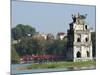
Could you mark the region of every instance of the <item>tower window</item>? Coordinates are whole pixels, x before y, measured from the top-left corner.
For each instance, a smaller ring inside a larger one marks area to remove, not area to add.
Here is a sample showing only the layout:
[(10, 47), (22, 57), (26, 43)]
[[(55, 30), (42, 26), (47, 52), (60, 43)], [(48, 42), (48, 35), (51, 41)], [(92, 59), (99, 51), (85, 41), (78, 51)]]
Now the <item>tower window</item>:
[(76, 58), (81, 58), (81, 53), (78, 51), (76, 55), (78, 57)]
[(85, 29), (87, 29), (87, 25), (85, 25)]
[(85, 38), (85, 41), (88, 42), (88, 38)]
[(81, 39), (79, 38), (77, 38), (77, 42), (81, 42)]
[(87, 57), (91, 56), (90, 55), (90, 54), (87, 50)]

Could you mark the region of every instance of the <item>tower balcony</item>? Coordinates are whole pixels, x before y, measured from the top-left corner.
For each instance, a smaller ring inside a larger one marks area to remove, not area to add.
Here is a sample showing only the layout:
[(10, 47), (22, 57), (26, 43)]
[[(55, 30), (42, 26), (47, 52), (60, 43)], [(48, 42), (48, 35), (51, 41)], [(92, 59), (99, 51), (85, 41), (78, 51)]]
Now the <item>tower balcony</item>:
[(90, 42), (74, 42), (73, 44), (77, 46), (79, 46), (83, 45), (88, 46), (92, 45), (92, 44), (91, 40)]
[(91, 57), (87, 57), (85, 58), (74, 58), (73, 62), (74, 60), (74, 62), (85, 61), (92, 61), (94, 59)]
[(79, 33), (86, 34), (90, 33), (90, 30), (88, 29), (86, 30), (74, 30), (74, 33)]

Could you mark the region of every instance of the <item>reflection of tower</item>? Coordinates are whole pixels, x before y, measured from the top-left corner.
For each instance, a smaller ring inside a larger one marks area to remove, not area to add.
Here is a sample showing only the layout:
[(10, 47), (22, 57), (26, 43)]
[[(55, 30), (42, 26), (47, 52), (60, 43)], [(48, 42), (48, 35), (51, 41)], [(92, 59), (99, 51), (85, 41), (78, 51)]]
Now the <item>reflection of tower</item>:
[(77, 61), (83, 61), (92, 60), (92, 49), (91, 34), (90, 29), (86, 23), (85, 20), (86, 16), (82, 15), (81, 16), (78, 12), (78, 15), (72, 15), (73, 22), (69, 24), (70, 26), (70, 28), (67, 33), (68, 37), (67, 40), (68, 38), (67, 43), (67, 58), (68, 60)]

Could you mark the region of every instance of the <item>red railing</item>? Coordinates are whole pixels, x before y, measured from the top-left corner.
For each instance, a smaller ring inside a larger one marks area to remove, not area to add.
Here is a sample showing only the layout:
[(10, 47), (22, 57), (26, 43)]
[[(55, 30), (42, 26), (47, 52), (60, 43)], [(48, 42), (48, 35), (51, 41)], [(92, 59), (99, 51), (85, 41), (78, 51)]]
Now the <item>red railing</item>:
[(52, 59), (60, 59), (64, 58), (64, 56), (58, 55), (46, 55), (48, 54), (42, 55), (37, 55), (31, 54), (33, 55), (26, 55), (21, 57), (20, 60), (23, 61), (31, 61), (37, 59), (49, 59), (47, 60)]

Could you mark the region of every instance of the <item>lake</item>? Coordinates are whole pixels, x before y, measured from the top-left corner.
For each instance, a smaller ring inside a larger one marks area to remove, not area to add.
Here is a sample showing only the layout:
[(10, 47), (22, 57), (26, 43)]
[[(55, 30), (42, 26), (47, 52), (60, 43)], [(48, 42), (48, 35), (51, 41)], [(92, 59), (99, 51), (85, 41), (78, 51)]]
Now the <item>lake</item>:
[(51, 68), (47, 69), (35, 69), (23, 70), (19, 70), (15, 68), (18, 67), (22, 67), (31, 65), (33, 64), (12, 64), (11, 67), (11, 74), (25, 74), (38, 73), (50, 72), (54, 72), (65, 71), (71, 71), (75, 70), (73, 71), (78, 70), (87, 70), (96, 69), (96, 67), (95, 66), (85, 67), (77, 67), (63, 68), (57, 68), (49, 69)]

